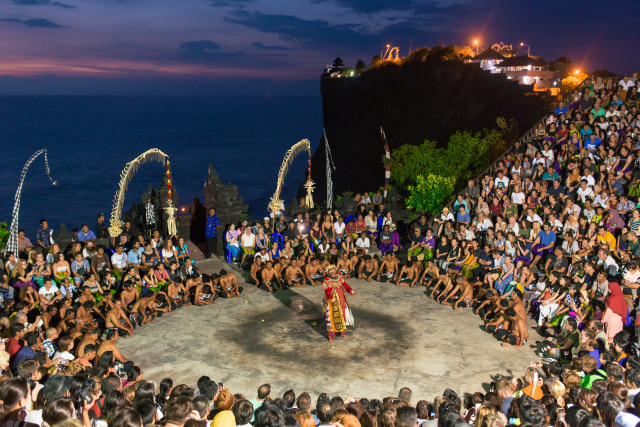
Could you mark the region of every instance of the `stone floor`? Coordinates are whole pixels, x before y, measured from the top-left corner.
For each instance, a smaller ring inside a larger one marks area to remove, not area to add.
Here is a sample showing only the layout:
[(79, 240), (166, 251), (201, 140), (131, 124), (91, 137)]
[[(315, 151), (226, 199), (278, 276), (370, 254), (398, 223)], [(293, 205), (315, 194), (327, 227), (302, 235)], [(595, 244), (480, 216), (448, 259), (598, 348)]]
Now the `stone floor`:
[[(186, 307), (167, 315), (136, 331), (133, 336), (117, 343), (123, 354), (140, 364), (147, 379), (158, 382), (165, 377), (171, 377), (175, 384), (185, 383), (194, 386), (200, 375), (208, 375), (231, 390), (254, 398), (259, 384), (271, 383), (274, 397), (291, 387), (297, 392), (308, 391), (314, 400), (321, 391), (335, 395), (378, 398), (397, 394), (399, 387), (408, 386), (413, 390), (415, 399), (432, 399), (448, 387), (461, 393), (480, 391), (498, 376), (522, 376), (530, 361), (538, 359), (531, 344), (519, 349), (504, 348), (481, 328), (481, 320), (469, 310), (455, 311), (428, 299), (423, 288), (409, 288), (359, 280), (348, 280), (358, 297), (351, 300), (356, 325), (348, 338), (338, 338), (333, 345), (328, 342), (320, 308), (323, 292), (320, 287), (297, 288), (270, 294), (245, 283), (242, 297), (219, 301), (208, 307)], [(229, 266), (218, 258), (204, 260), (201, 253), (191, 253), (204, 273), (216, 272)], [(530, 343), (534, 343), (540, 337), (532, 329)]]

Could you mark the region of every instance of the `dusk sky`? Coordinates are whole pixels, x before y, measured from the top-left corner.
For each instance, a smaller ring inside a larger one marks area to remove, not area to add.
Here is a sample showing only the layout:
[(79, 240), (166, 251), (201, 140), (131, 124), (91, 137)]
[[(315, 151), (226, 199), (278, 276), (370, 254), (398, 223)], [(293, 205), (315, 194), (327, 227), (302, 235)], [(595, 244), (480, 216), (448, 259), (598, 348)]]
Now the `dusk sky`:
[(290, 85), (294, 94), (317, 86), (317, 80), (324, 66), (340, 55), (348, 66), (361, 58), (368, 64), (387, 42), (399, 47), (401, 56), (407, 56), (411, 39), (413, 48), (443, 44), (470, 45), (476, 37), (483, 48), (497, 42), (516, 45), (523, 41), (531, 47), (531, 53), (551, 61), (563, 55), (585, 70), (606, 69), (621, 73), (640, 70), (640, 30), (637, 21), (640, 16), (640, 1), (568, 1), (546, 0), (529, 1), (361, 0), (6, 0), (0, 0), (0, 77), (0, 93), (82, 93), (191, 92), (199, 83), (211, 88), (283, 87)]

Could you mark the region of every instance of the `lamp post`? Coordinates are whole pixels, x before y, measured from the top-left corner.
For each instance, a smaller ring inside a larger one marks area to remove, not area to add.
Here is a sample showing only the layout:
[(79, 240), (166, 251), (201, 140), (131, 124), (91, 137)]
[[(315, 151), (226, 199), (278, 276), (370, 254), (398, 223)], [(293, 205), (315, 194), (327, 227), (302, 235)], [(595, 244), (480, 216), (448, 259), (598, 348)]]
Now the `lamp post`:
[(526, 46), (528, 50), (527, 56), (530, 56), (530, 46), (521, 42), (520, 45), (521, 47), (525, 47)]
[(384, 53), (384, 57), (383, 55), (383, 51), (385, 48), (385, 46), (384, 45), (381, 49), (381, 55), (380, 55), (383, 60), (385, 58), (388, 51), (390, 47), (390, 44), (387, 44), (386, 47), (386, 51)]
[(478, 39), (474, 40), (474, 44), (476, 49), (476, 56), (478, 53), (478, 40), (476, 40)]

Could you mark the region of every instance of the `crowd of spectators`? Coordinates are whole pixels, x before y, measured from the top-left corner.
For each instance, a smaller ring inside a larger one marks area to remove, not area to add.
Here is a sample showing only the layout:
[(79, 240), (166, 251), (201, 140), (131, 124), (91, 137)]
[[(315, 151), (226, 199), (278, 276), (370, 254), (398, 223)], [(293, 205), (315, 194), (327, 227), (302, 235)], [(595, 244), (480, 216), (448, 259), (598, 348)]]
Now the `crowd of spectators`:
[(188, 427), (317, 427), (503, 427), (511, 424), (526, 427), (636, 427), (640, 422), (640, 358), (630, 355), (626, 370), (614, 361), (606, 361), (600, 366), (592, 355), (574, 359), (569, 366), (553, 361), (544, 369), (539, 362), (532, 362), (523, 372), (523, 377), (496, 377), (483, 390), (461, 395), (449, 388), (431, 400), (414, 400), (412, 389), (403, 386), (397, 396), (363, 398), (332, 396), (321, 392), (313, 402), (310, 393), (287, 390), (281, 396), (273, 395), (270, 384), (261, 385), (254, 396), (249, 397), (232, 391), (207, 376), (200, 377), (195, 385), (175, 384), (171, 378), (163, 378), (159, 385), (145, 379), (141, 372), (120, 376), (108, 365), (101, 364), (74, 371), (49, 372), (32, 360), (22, 361), (17, 375), (11, 378), (4, 374), (0, 386), (0, 420), (2, 425), (28, 427), (134, 427), (151, 426)]
[[(632, 348), (632, 343), (640, 338), (636, 330), (640, 279), (638, 260), (640, 253), (640, 189), (640, 117), (638, 106), (640, 99), (633, 75), (616, 81), (587, 80), (574, 91), (567, 106), (562, 103), (541, 120), (531, 138), (525, 142), (518, 141), (478, 182), (471, 180), (452, 204), (437, 215), (432, 227), (415, 225), (415, 247), (425, 254), (420, 282), (428, 287), (430, 296), (455, 308), (473, 307), (485, 320), (487, 329), (506, 345), (523, 345), (529, 337), (526, 328), (527, 312), (533, 317), (541, 333), (550, 336), (550, 341), (541, 347), (540, 355), (550, 360), (561, 357), (567, 359), (588, 348), (623, 362)], [(596, 341), (592, 322), (597, 322), (602, 340)]]
[[(164, 379), (158, 385), (144, 379), (141, 368), (118, 352), (117, 341), (161, 315), (186, 305), (209, 305), (219, 298), (239, 296), (242, 290), (235, 273), (222, 270), (219, 274), (201, 275), (183, 239), (154, 232), (146, 236), (128, 224), (120, 236), (111, 239), (99, 214), (95, 233), (83, 224), (73, 243), (62, 249), (53, 239), (46, 219), (41, 220), (34, 244), (20, 231), (17, 253), (5, 253), (0, 270), (0, 418), (2, 425), (129, 427), (155, 424), (181, 427), (232, 426), (319, 426), (444, 427), (477, 426), (636, 427), (640, 422), (640, 360), (636, 347), (640, 248), (640, 156), (640, 118), (635, 74), (614, 82), (587, 80), (573, 93), (567, 106), (561, 104), (540, 123), (532, 140), (516, 144), (480, 182), (469, 181), (467, 188), (430, 224), (423, 215), (412, 227), (402, 243), (392, 213), (386, 210), (381, 195), (356, 195), (357, 212), (313, 213), (303, 207), (294, 218), (265, 218), (263, 222), (230, 224), (223, 231), (226, 258), (246, 269), (247, 281), (267, 291), (322, 283), (324, 266), (333, 262), (344, 276), (417, 287), (423, 284), (432, 298), (455, 309), (471, 308), (483, 319), (486, 331), (507, 346), (523, 346), (529, 338), (527, 319), (532, 316), (543, 339), (537, 350), (548, 366), (533, 361), (521, 378), (502, 378), (490, 384), (487, 389), (462, 398), (450, 388), (431, 402), (420, 400), (413, 404), (411, 390), (403, 388), (397, 397), (374, 399), (318, 396), (314, 408), (309, 394), (287, 390), (281, 398), (272, 399), (269, 385), (261, 386), (254, 400), (232, 392), (205, 376), (193, 387)], [(207, 219), (208, 256), (214, 254), (220, 223), (212, 210)]]

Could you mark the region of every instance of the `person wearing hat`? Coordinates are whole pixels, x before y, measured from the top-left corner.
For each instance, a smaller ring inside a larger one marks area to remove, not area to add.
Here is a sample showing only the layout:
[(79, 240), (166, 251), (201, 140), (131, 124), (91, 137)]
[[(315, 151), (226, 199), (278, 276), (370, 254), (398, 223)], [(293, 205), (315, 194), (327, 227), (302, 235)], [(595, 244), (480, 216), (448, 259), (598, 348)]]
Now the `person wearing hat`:
[(347, 292), (355, 298), (355, 293), (351, 287), (346, 283), (343, 276), (339, 274), (336, 266), (332, 264), (326, 267), (325, 271), (327, 276), (324, 280), (322, 286), (325, 292), (325, 296), (323, 302), (329, 342), (334, 342), (336, 332), (340, 336), (344, 336), (347, 330), (347, 326), (354, 326), (354, 320), (351, 311), (349, 302), (346, 297)]
[(440, 224), (444, 222), (450, 221), (454, 221), (455, 219), (453, 215), (450, 211), (448, 207), (444, 207), (440, 216), (440, 218), (436, 221)]

